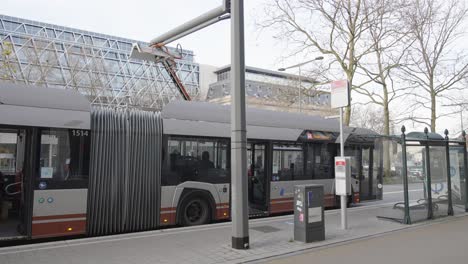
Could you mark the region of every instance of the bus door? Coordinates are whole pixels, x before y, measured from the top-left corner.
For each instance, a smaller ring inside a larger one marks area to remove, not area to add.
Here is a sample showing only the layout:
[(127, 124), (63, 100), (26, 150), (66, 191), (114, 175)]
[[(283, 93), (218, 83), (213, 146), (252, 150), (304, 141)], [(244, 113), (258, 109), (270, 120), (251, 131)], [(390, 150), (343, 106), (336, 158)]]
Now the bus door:
[(40, 238), (73, 235), (82, 235), (86, 233), (88, 180), (89, 171), (91, 131), (84, 129), (43, 128), (38, 131), (38, 140), (39, 156), (34, 159), (38, 167), (34, 174), (34, 179), (33, 183), (34, 193), (32, 216), (31, 234), (32, 238)]
[(372, 168), (373, 164), (372, 159), (372, 152), (370, 147), (368, 146), (363, 146), (361, 149), (361, 167), (359, 181), (360, 179), (360, 196), (361, 200), (367, 200), (372, 199), (372, 186), (373, 181), (372, 174), (373, 170)]
[(248, 176), (249, 179), (248, 184), (249, 193), (248, 191), (249, 203), (249, 207), (252, 215), (256, 213), (252, 211), (259, 210), (263, 212), (267, 212), (267, 201), (268, 179), (267, 160), (267, 145), (264, 143), (247, 143), (247, 154)]
[(28, 150), (26, 149), (27, 143), (26, 130), (20, 129), (1, 128), (0, 131), (0, 240), (17, 239), (29, 236), (31, 201), (30, 175), (26, 170), (27, 163), (25, 159)]

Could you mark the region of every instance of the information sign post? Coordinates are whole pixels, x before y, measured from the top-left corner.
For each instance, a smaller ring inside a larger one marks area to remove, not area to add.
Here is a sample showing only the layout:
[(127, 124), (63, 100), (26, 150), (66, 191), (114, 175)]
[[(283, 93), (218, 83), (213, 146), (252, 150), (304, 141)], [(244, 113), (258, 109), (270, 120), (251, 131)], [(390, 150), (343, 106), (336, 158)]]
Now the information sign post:
[[(340, 157), (344, 160), (344, 147), (343, 124), (343, 107), (349, 106), (350, 102), (350, 95), (349, 84), (347, 80), (339, 80), (331, 83), (331, 108), (338, 108), (340, 113)], [(342, 229), (347, 229), (347, 193), (348, 185), (350, 184), (349, 177), (340, 177), (343, 175), (338, 175), (339, 173), (335, 169), (335, 193), (340, 196), (341, 212), (341, 225)], [(337, 167), (336, 161), (335, 159), (335, 167)], [(341, 190), (346, 190), (343, 192), (339, 191)], [(345, 174), (347, 171), (345, 169)], [(346, 166), (346, 160), (345, 163)]]

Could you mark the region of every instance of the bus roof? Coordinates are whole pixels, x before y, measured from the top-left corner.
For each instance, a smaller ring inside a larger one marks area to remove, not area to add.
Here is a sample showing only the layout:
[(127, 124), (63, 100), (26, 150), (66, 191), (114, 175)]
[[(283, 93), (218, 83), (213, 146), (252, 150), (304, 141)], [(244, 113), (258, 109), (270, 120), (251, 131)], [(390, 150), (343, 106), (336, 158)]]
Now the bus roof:
[(0, 117), (0, 124), (23, 126), (48, 127), (65, 128), (90, 129), (90, 113), (91, 109), (89, 101), (82, 95), (76, 91), (68, 89), (58, 89), (4, 82), (0, 82), (0, 107), (2, 114)]
[[(162, 112), (164, 120), (164, 129), (166, 134), (190, 135), (203, 136), (230, 137), (230, 106), (203, 102), (174, 101), (165, 106)], [(304, 130), (323, 131), (339, 133), (339, 121), (331, 119), (326, 119), (322, 117), (296, 113), (279, 112), (246, 107), (247, 138), (282, 140), (289, 140), (296, 141)], [(369, 134), (376, 135), (376, 133), (367, 129), (345, 127), (345, 134)]]

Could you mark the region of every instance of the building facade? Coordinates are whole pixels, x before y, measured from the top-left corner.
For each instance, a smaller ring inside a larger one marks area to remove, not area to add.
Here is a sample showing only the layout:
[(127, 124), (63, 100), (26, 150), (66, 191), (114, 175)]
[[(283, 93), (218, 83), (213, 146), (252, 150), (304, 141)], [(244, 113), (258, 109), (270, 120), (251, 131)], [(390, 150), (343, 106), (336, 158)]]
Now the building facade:
[[(308, 114), (325, 116), (335, 113), (330, 108), (330, 92), (322, 88), (315, 80), (301, 76), (252, 67), (246, 67), (246, 100), (247, 104), (253, 107), (277, 111), (292, 112), (302, 112)], [(202, 90), (207, 89), (206, 101), (229, 105), (231, 88), (230, 85), (230, 66), (226, 66), (218, 69), (213, 72), (216, 77), (216, 82), (211, 83), (208, 87), (201, 87)]]
[[(0, 15), (0, 80), (57, 88), (74, 89), (86, 95), (94, 105), (129, 106), (158, 110), (171, 100), (182, 99), (181, 95), (168, 74), (161, 64), (129, 59), (132, 43), (136, 42), (146, 47), (148, 43), (39, 22), (2, 15)], [(177, 60), (177, 73), (191, 97), (196, 97), (199, 92), (199, 65), (194, 62), (194, 53), (189, 50), (182, 50), (181, 59)], [(175, 53), (176, 49), (169, 49)]]

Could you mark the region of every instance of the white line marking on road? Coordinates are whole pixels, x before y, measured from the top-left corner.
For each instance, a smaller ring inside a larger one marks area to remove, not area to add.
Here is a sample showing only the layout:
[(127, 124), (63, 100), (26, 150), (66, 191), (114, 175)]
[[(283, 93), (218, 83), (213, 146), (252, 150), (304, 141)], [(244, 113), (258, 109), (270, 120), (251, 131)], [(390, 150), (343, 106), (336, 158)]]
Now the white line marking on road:
[[(384, 196), (386, 194), (390, 194), (403, 193), (403, 190), (401, 191), (385, 192), (383, 192)], [(411, 190), (408, 190), (408, 192), (411, 192), (422, 191), (425, 189), (415, 189)]]

